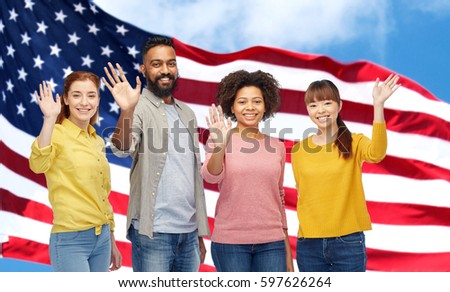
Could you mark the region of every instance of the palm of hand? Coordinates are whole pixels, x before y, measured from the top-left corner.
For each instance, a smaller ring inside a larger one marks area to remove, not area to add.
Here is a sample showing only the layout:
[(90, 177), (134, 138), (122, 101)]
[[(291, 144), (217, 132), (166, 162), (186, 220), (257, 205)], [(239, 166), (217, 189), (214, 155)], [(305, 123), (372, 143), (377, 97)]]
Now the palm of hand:
[(220, 144), (225, 145), (227, 141), (227, 136), (230, 129), (230, 128), (226, 126), (226, 125), (223, 119), (222, 121), (217, 121), (212, 124), (209, 128), (211, 138), (216, 145)]
[(56, 101), (57, 102), (54, 101), (52, 96), (48, 96), (46, 97), (41, 99), (40, 103), (39, 101), (39, 106), (44, 116), (47, 117), (58, 116), (61, 110), (61, 105), (60, 103)]
[(116, 102), (119, 106), (121, 108), (128, 108), (134, 106), (137, 102), (139, 98), (140, 93), (138, 88), (132, 88), (128, 82), (121, 82), (123, 83), (118, 83), (112, 88), (111, 92)]

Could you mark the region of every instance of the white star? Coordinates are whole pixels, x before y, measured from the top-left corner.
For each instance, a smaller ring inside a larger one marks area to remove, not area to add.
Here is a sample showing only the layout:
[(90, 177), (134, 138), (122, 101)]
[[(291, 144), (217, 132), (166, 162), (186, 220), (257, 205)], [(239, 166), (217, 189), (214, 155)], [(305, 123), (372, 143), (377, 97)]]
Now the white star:
[(69, 35), (69, 42), (67, 43), (72, 43), (76, 45), (77, 45), (78, 40), (80, 40), (80, 39), (76, 34), (76, 32), (75, 32), (71, 35)]
[(8, 49), (7, 55), (13, 57), (14, 57), (14, 54), (15, 50), (12, 45), (11, 43), (8, 47), (7, 45), (7, 51)]
[(6, 95), (4, 91), (2, 91), (2, 94), (3, 102), (6, 102)]
[(4, 62), (1, 55), (0, 57), (0, 68), (4, 68), (3, 67)]
[(35, 5), (35, 3), (30, 0), (25, 0), (25, 8), (30, 8), (28, 9), (33, 10), (33, 5)]
[(73, 71), (70, 66), (66, 68), (63, 68), (64, 74), (63, 78), (66, 78), (69, 74), (73, 72)]
[(10, 15), (9, 21), (10, 20), (12, 20), (16, 22), (16, 19), (18, 16), (17, 12), (16, 14), (14, 7), (13, 9), (9, 11)]
[(39, 67), (37, 68), (42, 69), (42, 64), (44, 64), (44, 62), (41, 58), (39, 54), (36, 58), (33, 58), (34, 62), (35, 62), (33, 67)]
[(67, 14), (66, 16), (63, 12), (63, 10), (58, 11), (60, 12), (55, 12), (56, 17), (55, 21), (62, 21), (60, 22), (64, 23), (64, 21), (67, 16)]
[(41, 23), (37, 23), (38, 27), (37, 33), (38, 32), (43, 32), (41, 33), (46, 34), (46, 29), (48, 28), (47, 24), (46, 26), (43, 20)]
[(18, 106), (17, 104), (17, 110), (18, 108), (17, 115), (21, 115), (24, 116), (25, 114), (25, 112), (26, 108), (24, 108), (22, 103), (21, 102)]
[(74, 4), (75, 11), (80, 12), (78, 13), (83, 14), (83, 12), (86, 8), (81, 5), (83, 4), (79, 3), (78, 4)]
[(6, 83), (7, 87), (7, 88), (6, 90), (11, 92), (12, 94), (13, 92), (14, 85), (11, 80), (10, 78)]
[(91, 59), (89, 53), (86, 57), (82, 57), (82, 61), (83, 60), (82, 66), (86, 66), (90, 68), (91, 68), (91, 63), (95, 61)]
[(140, 64), (138, 63), (133, 62), (133, 68), (139, 72), (141, 72), (140, 69)]
[(100, 128), (101, 125), (101, 122), (104, 118), (99, 115), (98, 118), (97, 123), (96, 121), (96, 126), (97, 124)]
[(93, 13), (95, 14), (99, 13), (98, 12), (95, 5), (94, 4), (90, 4), (90, 8)]
[(49, 86), (50, 84), (50, 86), (52, 90), (52, 92), (55, 92), (55, 88), (59, 85), (55, 83), (52, 77), (49, 81), (46, 81)]
[(120, 108), (117, 104), (116, 102), (111, 102), (110, 104), (109, 102), (110, 108), (109, 112), (116, 112), (114, 113), (119, 114), (119, 110)]
[(27, 33), (26, 31), (25, 33), (21, 35), (22, 39), (21, 45), (22, 44), (30, 45), (29, 44), (30, 39), (31, 41), (31, 37), (29, 37)]
[(101, 30), (97, 28), (95, 24), (95, 23), (91, 25), (88, 25), (89, 29), (90, 30), (87, 32), (92, 33), (95, 35), (97, 35), (97, 32)]
[(37, 105), (37, 102), (36, 97), (34, 93), (30, 93), (31, 99), (30, 98), (30, 103), (36, 103)]
[(109, 58), (111, 53), (113, 53), (112, 49), (111, 51), (108, 44), (106, 47), (101, 47), (102, 51), (101, 55), (105, 55)]
[(50, 46), (51, 51), (50, 54), (51, 55), (57, 55), (55, 56), (59, 57), (59, 53), (61, 50), (58, 46), (56, 42), (53, 46)]
[(128, 51), (128, 54), (132, 55), (134, 59), (135, 57), (136, 59), (136, 55), (140, 52), (136, 50), (135, 46), (132, 47), (127, 47)]
[(23, 67), (19, 70), (18, 71), (19, 75), (18, 79), (21, 80), (25, 81), (26, 83), (26, 75), (27, 77), (28, 73), (26, 73)]
[(126, 30), (124, 26), (124, 25), (119, 26), (117, 25), (116, 24), (117, 31), (115, 32), (122, 34), (123, 37), (127, 31), (128, 32), (127, 28)]
[(2, 20), (0, 20), (0, 32), (4, 33), (3, 32), (4, 27), (5, 29), (5, 25), (4, 25)]
[(111, 133), (108, 137), (104, 137), (105, 143), (105, 148), (110, 148), (111, 146), (111, 141), (113, 133)]

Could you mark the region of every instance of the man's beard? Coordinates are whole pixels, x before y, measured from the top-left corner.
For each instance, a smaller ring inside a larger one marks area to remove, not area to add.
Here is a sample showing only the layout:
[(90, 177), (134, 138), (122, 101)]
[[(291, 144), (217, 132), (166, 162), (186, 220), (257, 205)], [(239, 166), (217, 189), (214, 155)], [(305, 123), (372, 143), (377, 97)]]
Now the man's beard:
[[(163, 97), (167, 97), (171, 96), (171, 92), (174, 90), (177, 84), (177, 79), (174, 75), (170, 74), (163, 74), (161, 75), (156, 77), (154, 83), (150, 78), (146, 78), (147, 84), (147, 88), (156, 96), (161, 98)], [(158, 81), (163, 78), (167, 78), (167, 77), (171, 79), (172, 81), (172, 85), (167, 87), (163, 88), (158, 85)]]

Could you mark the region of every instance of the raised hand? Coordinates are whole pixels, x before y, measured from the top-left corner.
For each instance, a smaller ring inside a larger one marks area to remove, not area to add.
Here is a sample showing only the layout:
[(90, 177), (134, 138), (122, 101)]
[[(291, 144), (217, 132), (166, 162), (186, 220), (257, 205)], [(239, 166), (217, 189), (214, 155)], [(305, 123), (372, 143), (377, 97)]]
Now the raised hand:
[(210, 137), (214, 143), (216, 147), (219, 146), (226, 146), (229, 133), (232, 123), (230, 118), (225, 120), (224, 117), (223, 111), (220, 105), (217, 107), (213, 104), (209, 109), (209, 119), (207, 116), (206, 119), (207, 125), (209, 129), (210, 133)]
[(43, 114), (45, 119), (52, 119), (56, 120), (61, 110), (61, 99), (59, 95), (60, 94), (56, 94), (56, 102), (53, 98), (51, 85), (44, 81), (43, 80), (39, 87), (39, 95), (35, 90), (35, 96), (38, 104)]
[(399, 79), (399, 76), (395, 74), (391, 74), (384, 82), (380, 84), (380, 80), (378, 77), (373, 88), (373, 93), (372, 93), (374, 101), (374, 104), (384, 104), (384, 103), (401, 85), (397, 83)]
[(119, 72), (118, 76), (114, 66), (110, 63), (108, 63), (109, 71), (107, 67), (104, 68), (105, 73), (108, 78), (109, 82), (102, 76), (102, 80), (113, 96), (117, 104), (118, 104), (122, 111), (127, 111), (133, 109), (136, 105), (139, 99), (140, 94), (141, 90), (141, 82), (138, 76), (136, 76), (136, 87), (133, 89), (129, 83), (120, 65), (116, 64), (117, 69)]

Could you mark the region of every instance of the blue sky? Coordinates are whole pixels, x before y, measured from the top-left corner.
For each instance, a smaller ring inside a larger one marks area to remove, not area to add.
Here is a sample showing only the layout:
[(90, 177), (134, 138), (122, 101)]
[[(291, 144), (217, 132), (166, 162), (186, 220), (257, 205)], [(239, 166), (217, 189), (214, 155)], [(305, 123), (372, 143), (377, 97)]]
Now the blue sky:
[(127, 0), (94, 0), (102, 9), (120, 19), (128, 22), (150, 32), (164, 34), (175, 37), (183, 42), (212, 52), (223, 53), (232, 52), (256, 45), (265, 45), (305, 53), (326, 55), (340, 62), (345, 63), (363, 60), (370, 61), (392, 70), (419, 83), (440, 99), (450, 103), (450, 1), (446, 0), (337, 0), (333, 1), (321, 0), (189, 0)]

